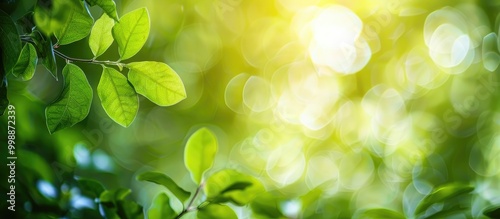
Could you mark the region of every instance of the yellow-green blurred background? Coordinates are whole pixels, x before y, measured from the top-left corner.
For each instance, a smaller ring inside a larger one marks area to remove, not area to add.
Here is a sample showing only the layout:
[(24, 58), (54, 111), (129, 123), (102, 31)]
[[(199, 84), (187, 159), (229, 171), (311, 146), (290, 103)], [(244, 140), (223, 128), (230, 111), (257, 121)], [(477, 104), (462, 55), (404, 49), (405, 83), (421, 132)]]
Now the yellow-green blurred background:
[[(160, 108), (141, 96), (139, 114), (130, 127), (124, 128), (109, 120), (96, 97), (88, 118), (75, 127), (50, 135), (45, 127), (44, 106), (56, 98), (62, 86), (41, 65), (30, 82), (10, 82), (9, 98), (17, 110), (19, 148), (39, 153), (51, 169), (81, 177), (99, 178), (107, 187), (130, 187), (137, 201), (147, 207), (154, 196), (161, 191), (160, 187), (135, 180), (135, 175), (146, 170), (162, 171), (190, 190), (195, 188), (183, 163), (183, 151), (187, 137), (200, 127), (208, 127), (218, 136), (219, 148), (213, 172), (226, 168), (233, 168), (257, 176), (274, 195), (284, 197), (284, 210), (291, 217), (300, 217), (301, 197), (314, 191), (319, 191), (317, 198), (333, 205), (321, 208), (328, 219), (354, 214), (358, 209), (384, 207), (411, 215), (420, 200), (438, 186), (450, 182), (462, 182), (474, 185), (476, 195), (471, 204), (473, 217), (480, 215), (483, 206), (500, 203), (500, 123), (498, 66), (500, 62), (499, 2), (486, 0), (479, 1), (349, 0), (160, 0), (138, 1), (116, 1), (120, 16), (139, 7), (147, 7), (151, 18), (151, 32), (145, 47), (132, 60), (152, 60), (166, 62), (179, 74), (185, 85), (188, 97), (175, 106)], [(72, 57), (92, 58), (88, 43), (86, 38), (74, 44), (60, 47), (60, 51)], [(95, 89), (100, 76), (100, 66), (80, 64)], [(114, 44), (100, 59), (117, 60), (118, 54)], [(95, 19), (103, 12), (97, 8), (90, 8)], [(243, 207), (239, 213), (242, 218), (246, 213)], [(20, 7), (28, 6), (30, 1), (24, 1)]]

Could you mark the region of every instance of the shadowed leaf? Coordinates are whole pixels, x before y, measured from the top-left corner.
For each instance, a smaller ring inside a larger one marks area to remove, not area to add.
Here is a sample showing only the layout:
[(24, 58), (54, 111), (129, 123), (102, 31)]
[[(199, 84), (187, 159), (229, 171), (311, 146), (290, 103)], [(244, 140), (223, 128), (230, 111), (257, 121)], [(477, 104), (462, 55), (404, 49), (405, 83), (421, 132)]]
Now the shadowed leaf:
[(155, 183), (163, 186), (166, 188), (182, 202), (186, 201), (189, 197), (191, 193), (186, 191), (180, 187), (169, 177), (162, 173), (156, 172), (146, 172), (137, 176), (137, 180), (143, 181), (147, 181)]
[(51, 134), (59, 130), (72, 126), (86, 118), (89, 112), (92, 101), (93, 95), (92, 89), (89, 84), (85, 75), (79, 67), (73, 64), (67, 64), (63, 70), (64, 86), (60, 96), (56, 101), (48, 106), (45, 111), (47, 126)]

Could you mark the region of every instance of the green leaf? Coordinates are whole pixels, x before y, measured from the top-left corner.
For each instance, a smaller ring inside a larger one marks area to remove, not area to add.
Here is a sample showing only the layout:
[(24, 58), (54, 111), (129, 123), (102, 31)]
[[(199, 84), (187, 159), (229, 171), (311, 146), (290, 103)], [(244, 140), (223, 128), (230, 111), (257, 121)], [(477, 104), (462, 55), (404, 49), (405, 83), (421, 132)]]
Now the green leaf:
[(171, 178), (166, 175), (162, 173), (156, 172), (146, 172), (137, 176), (137, 180), (143, 181), (147, 181), (155, 183), (163, 186), (166, 188), (182, 202), (184, 202), (189, 198), (190, 194), (190, 192), (188, 192), (183, 189), (176, 184)]
[(6, 75), (10, 73), (12, 69), (16, 64), (18, 58), (21, 52), (21, 43), (17, 29), (14, 22), (8, 14), (1, 10), (0, 11), (0, 53), (3, 69)]
[(149, 36), (150, 26), (149, 14), (146, 8), (140, 8), (126, 14), (119, 20), (112, 29), (112, 34), (118, 45), (121, 60), (129, 59), (130, 58), (140, 51)]
[[(457, 203), (453, 203), (452, 207), (444, 205), (443, 209), (438, 212), (434, 213), (430, 215), (425, 215), (424, 219), (432, 219), (453, 218), (452, 216), (456, 216), (460, 215), (469, 214), (470, 212), (470, 204), (466, 206), (462, 206), (461, 204)], [(466, 217), (471, 219), (471, 216)]]
[(57, 81), (58, 79), (57, 72), (57, 68), (54, 51), (53, 49), (53, 45), (50, 39), (46, 39), (39, 31), (36, 31), (32, 32), (31, 37), (35, 44), (38, 55), (39, 58), (42, 59), (42, 63), (45, 67), (53, 76)]
[(51, 134), (59, 130), (72, 126), (86, 118), (89, 112), (93, 96), (92, 90), (83, 71), (77, 66), (73, 64), (67, 64), (62, 71), (64, 79), (64, 86), (60, 97), (53, 103), (48, 106), (45, 110), (47, 127), (48, 127)]
[(120, 218), (133, 219), (144, 219), (144, 215), (142, 206), (141, 206), (135, 202), (127, 200), (117, 201), (117, 208), (118, 214)]
[(484, 215), (489, 217), (492, 218), (500, 218), (500, 206), (492, 206), (494, 207), (490, 207), (484, 210), (483, 213)]
[(38, 29), (47, 36), (51, 36), (55, 32), (62, 28), (64, 24), (70, 16), (70, 10), (67, 9), (71, 8), (75, 5), (75, 0), (55, 0), (51, 1), (38, 1), (38, 3), (34, 9), (34, 21), (37, 28)]
[[(264, 191), (264, 187), (262, 185), (260, 181), (253, 177), (236, 171), (235, 170), (227, 169), (218, 172), (209, 177), (206, 182), (204, 189), (206, 195), (208, 200), (215, 203), (219, 203), (231, 201), (235, 204), (240, 205), (244, 205), (248, 203), (254, 199), (260, 193)], [(252, 186), (235, 186), (235, 184), (242, 185), (248, 185), (243, 183), (250, 183)], [(235, 189), (228, 189), (233, 188)]]
[(12, 72), (15, 77), (20, 77), (24, 81), (30, 80), (33, 76), (35, 72), (35, 68), (38, 60), (37, 52), (35, 48), (32, 44), (28, 43), (23, 47), (23, 48), (16, 64)]
[(107, 190), (101, 193), (101, 194), (99, 197), (99, 201), (104, 203), (111, 202), (116, 202), (122, 200), (123, 200), (131, 193), (131, 189), (119, 188), (117, 189), (111, 190)]
[(86, 0), (87, 3), (91, 6), (97, 5), (102, 8), (105, 13), (116, 21), (118, 21), (118, 17), (117, 13), (116, 6), (115, 2), (112, 0)]
[(2, 116), (5, 112), (5, 111), (9, 104), (10, 103), (8, 99), (7, 92), (7, 81), (4, 70), (2, 69), (0, 69), (0, 110), (0, 116)]
[(250, 182), (238, 182), (231, 184), (231, 185), (220, 192), (220, 194), (224, 194), (232, 191), (239, 190), (243, 190), (248, 187), (252, 185), (252, 183)]
[(74, 0), (71, 0), (71, 5), (64, 10), (68, 10), (69, 15), (63, 21), (61, 27), (57, 29), (54, 33), (57, 38), (60, 45), (64, 45), (69, 44), (82, 39), (86, 37), (90, 32), (94, 21), (87, 10), (80, 1), (74, 2)]
[(53, 184), (56, 180), (53, 169), (49, 164), (45, 158), (38, 154), (28, 150), (20, 149), (16, 151), (19, 159), (25, 159), (30, 161), (29, 163), (25, 163), (21, 162), (15, 167), (27, 174), (23, 177), (31, 178), (32, 184), (37, 180), (42, 179), (47, 181)]
[(280, 200), (275, 196), (269, 193), (264, 193), (264, 194), (257, 196), (250, 204), (250, 206), (252, 210), (255, 214), (269, 218), (283, 218), (285, 217), (280, 210), (279, 204)]
[(110, 47), (114, 40), (111, 31), (114, 25), (114, 21), (104, 13), (95, 23), (91, 31), (89, 39), (89, 45), (94, 56), (97, 57), (101, 55)]
[(169, 197), (164, 193), (160, 193), (162, 194), (157, 195), (153, 202), (148, 211), (148, 218), (151, 219), (164, 219), (173, 218), (177, 215), (175, 211), (171, 208), (169, 200)]
[(220, 218), (227, 219), (236, 219), (238, 218), (236, 214), (229, 206), (217, 204), (210, 204), (198, 210), (197, 214), (197, 218), (200, 219), (222, 219)]
[(116, 70), (112, 68), (103, 67), (103, 72), (97, 88), (97, 92), (105, 111), (115, 122), (127, 128), (134, 120), (138, 111), (139, 104), (137, 95), (132, 86), (128, 82), (126, 77)]
[(436, 203), (440, 203), (446, 200), (465, 194), (469, 193), (475, 189), (472, 186), (460, 183), (449, 183), (451, 184), (446, 184), (436, 189), (422, 200), (416, 208), (415, 215), (418, 215), (425, 212), (432, 204)]
[(190, 171), (193, 181), (199, 185), (201, 182), (204, 172), (212, 167), (215, 157), (218, 146), (217, 140), (214, 134), (207, 128), (201, 128), (191, 135), (186, 145), (184, 153), (184, 159), (186, 168)]
[(136, 92), (144, 96), (156, 104), (162, 106), (169, 106), (177, 103), (186, 98), (186, 92), (183, 84), (180, 78), (174, 70), (164, 63), (148, 61), (146, 62), (136, 62), (127, 64), (127, 68), (129, 68), (128, 78), (134, 87)]
[(80, 189), (83, 195), (87, 196), (94, 199), (100, 197), (100, 196), (105, 190), (103, 186), (100, 182), (90, 179), (79, 179), (78, 182), (78, 186)]
[(113, 218), (120, 219), (118, 218), (137, 219), (144, 218), (142, 207), (136, 203), (132, 201), (126, 200), (126, 197), (131, 193), (130, 189), (121, 188), (113, 190), (107, 190), (102, 193), (99, 198), (99, 202), (100, 202), (103, 213), (106, 218)]
[(388, 209), (379, 208), (377, 209), (369, 209), (364, 211), (359, 215), (355, 218), (364, 219), (405, 219), (405, 218), (401, 213)]

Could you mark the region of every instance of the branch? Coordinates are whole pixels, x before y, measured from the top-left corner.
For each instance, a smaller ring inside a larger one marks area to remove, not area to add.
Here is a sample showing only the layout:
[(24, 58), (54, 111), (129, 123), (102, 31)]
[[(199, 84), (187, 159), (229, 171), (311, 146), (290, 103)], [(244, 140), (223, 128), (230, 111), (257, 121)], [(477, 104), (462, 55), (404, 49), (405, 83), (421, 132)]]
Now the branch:
[[(108, 61), (110, 60), (103, 61), (92, 59), (86, 59), (76, 58), (70, 57), (57, 50), (53, 47), (54, 54), (69, 62), (77, 62), (94, 64), (103, 65), (101, 64), (108, 65), (113, 65), (117, 66), (121, 68), (125, 66), (125, 64), (117, 61)], [(24, 35), (20, 35), (21, 41), (30, 43), (34, 44), (35, 43), (31, 38), (30, 36)]]
[(189, 202), (185, 209), (176, 217), (175, 218), (175, 219), (179, 219), (180, 218), (187, 213), (193, 211), (198, 210), (198, 207), (194, 208), (193, 209), (192, 205), (199, 194), (201, 190), (204, 186), (204, 182), (203, 181), (197, 189), (196, 189), (195, 193), (192, 198)]
[(123, 63), (118, 62), (114, 61), (112, 61), (106, 60), (108, 61), (103, 61), (92, 59), (83, 59), (70, 57), (55, 49), (53, 50), (55, 54), (64, 59), (67, 61), (74, 62), (79, 62), (86, 63), (97, 64), (102, 65), (100, 64), (109, 65), (113, 65), (121, 67), (123, 67), (126, 65)]

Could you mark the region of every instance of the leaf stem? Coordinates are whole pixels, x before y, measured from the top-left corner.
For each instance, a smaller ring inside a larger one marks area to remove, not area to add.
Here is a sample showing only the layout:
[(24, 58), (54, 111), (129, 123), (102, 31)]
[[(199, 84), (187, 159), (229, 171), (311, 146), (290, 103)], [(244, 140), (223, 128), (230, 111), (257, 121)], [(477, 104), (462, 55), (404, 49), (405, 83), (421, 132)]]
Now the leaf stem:
[[(184, 210), (174, 219), (178, 219), (185, 215), (186, 213), (197, 210), (199, 209), (199, 205), (198, 207), (192, 207), (193, 204), (197, 197), (200, 193), (201, 189), (204, 187), (205, 183), (203, 182), (201, 182), (199, 187), (196, 189), (195, 193)], [(202, 203), (203, 205), (206, 201)]]
[[(124, 67), (127, 64), (122, 63), (118, 61), (112, 61), (108, 60), (104, 61), (92, 59), (84, 59), (71, 57), (66, 55), (59, 51), (54, 48), (53, 47), (54, 54), (55, 54), (68, 62), (77, 62), (94, 64), (103, 65), (101, 64), (108, 65), (114, 65), (119, 67), (120, 68)], [(28, 42), (33, 44), (35, 43), (31, 38), (30, 36), (25, 35), (21, 35), (20, 37), (23, 42)]]
[(68, 61), (77, 62), (88, 63), (102, 65), (100, 64), (109, 65), (113, 65), (121, 67), (124, 67), (125, 65), (126, 64), (118, 62), (112, 61), (108, 61), (110, 60), (103, 61), (92, 59), (86, 59), (76, 58), (70, 57), (57, 50), (54, 49), (54, 53), (60, 57)]

